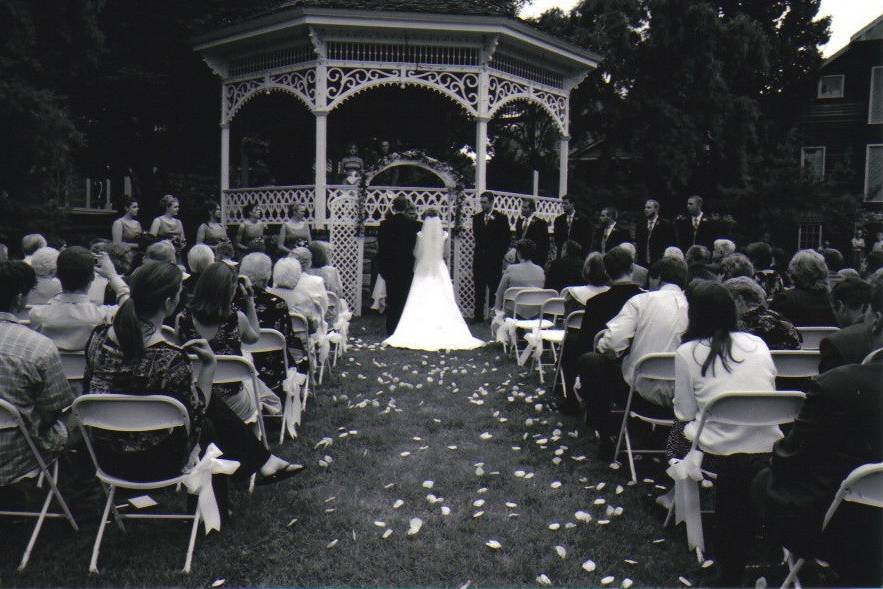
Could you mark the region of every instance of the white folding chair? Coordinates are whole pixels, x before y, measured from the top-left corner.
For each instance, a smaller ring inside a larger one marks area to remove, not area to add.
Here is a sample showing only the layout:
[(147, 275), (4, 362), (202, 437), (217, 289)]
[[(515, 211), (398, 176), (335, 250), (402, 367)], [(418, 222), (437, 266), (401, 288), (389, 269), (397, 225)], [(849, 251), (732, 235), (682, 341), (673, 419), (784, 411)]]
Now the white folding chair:
[(781, 378), (798, 379), (807, 379), (816, 377), (819, 373), (818, 368), (819, 364), (820, 354), (818, 350), (772, 350), (771, 353), (777, 372), (777, 377)]
[(315, 370), (315, 350), (309, 334), (309, 325), (308, 321), (304, 315), (296, 311), (290, 310), (289, 315), (292, 327), (293, 334), (301, 340), (308, 362), (308, 373), (307, 382), (302, 392), (302, 410), (306, 411), (306, 405), (310, 390), (310, 384), (312, 383)]
[(869, 364), (874, 361), (883, 356), (883, 348), (879, 348), (872, 351), (862, 360), (862, 364)]
[(189, 433), (190, 423), (186, 409), (178, 400), (162, 395), (145, 395), (86, 394), (76, 399), (72, 406), (72, 411), (80, 425), (86, 445), (96, 470), (96, 476), (103, 485), (107, 498), (94, 544), (89, 567), (90, 573), (98, 573), (97, 562), (108, 518), (110, 513), (122, 532), (126, 532), (122, 519), (159, 519), (192, 520), (190, 536), (183, 572), (189, 574), (200, 515), (197, 508), (193, 513), (146, 514), (136, 513), (121, 513), (113, 503), (117, 488), (145, 491), (176, 487), (184, 482), (186, 475), (182, 473), (163, 480), (142, 482), (131, 481), (108, 474), (97, 459), (90, 431), (95, 429), (113, 432), (138, 432), (165, 431), (180, 427)]
[[(860, 466), (851, 471), (841, 484), (823, 519), (822, 530), (823, 532), (843, 501), (851, 502), (878, 508), (883, 508), (883, 463), (872, 463)], [(794, 582), (795, 587), (799, 587), (797, 576), (806, 561), (803, 557), (793, 563), (791, 553), (786, 549), (786, 560), (789, 566), (789, 573), (781, 586), (784, 589)]]
[(530, 287), (509, 287), (504, 291), (503, 302), (503, 307), (504, 315), (507, 317), (515, 318), (514, 311), (514, 300), (517, 293)]
[[(542, 308), (546, 300), (558, 297), (558, 292), (551, 289), (527, 288), (515, 293), (513, 301), (513, 314), (515, 329), (529, 331), (548, 329), (554, 327), (554, 323), (542, 316)], [(519, 354), (517, 332), (513, 348), (516, 361)]]
[[(49, 488), (44, 499), (41, 510), (37, 512), (22, 510), (0, 510), (0, 516), (29, 517), (36, 517), (37, 521), (18, 567), (19, 572), (24, 570), (28, 563), (34, 546), (46, 518), (65, 518), (74, 530), (78, 532), (78, 526), (69, 508), (57, 486), (59, 465), (56, 457), (47, 464), (34, 442), (18, 409), (7, 401), (0, 399), (0, 430), (17, 430), (26, 442), (29, 449), (37, 464), (37, 468), (40, 480), (47, 481)], [(62, 512), (50, 512), (49, 507), (54, 498), (61, 508)], [(42, 486), (39, 481), (36, 486)]]
[[(718, 394), (708, 402), (697, 418), (698, 424), (691, 446), (690, 452), (700, 449), (699, 442), (704, 427), (710, 422), (731, 425), (760, 427), (791, 423), (797, 418), (806, 395), (799, 391), (738, 391)], [(664, 524), (668, 524), (674, 512), (673, 503)], [(697, 550), (697, 560), (703, 561), (701, 551)]]
[[(339, 298), (335, 293), (327, 290), (328, 306), (326, 314), (326, 318), (329, 316), (336, 319), (341, 310)], [(330, 355), (331, 361), (331, 366), (329, 366), (329, 373), (332, 367), (336, 365), (336, 362), (341, 351), (342, 344), (339, 342), (336, 343), (332, 341), (331, 345), (332, 347)], [(329, 329), (333, 328), (333, 323), (329, 323)], [(329, 331), (329, 335), (333, 332)], [(337, 333), (335, 330), (333, 333)]]
[(559, 348), (555, 371), (555, 376), (553, 380), (552, 388), (553, 392), (560, 378), (563, 394), (565, 398), (569, 398), (563, 364), (563, 360), (566, 350), (566, 338), (567, 334), (576, 332), (581, 329), (584, 313), (583, 309), (571, 313), (566, 317), (563, 324), (564, 330), (564, 335)]
[(818, 350), (821, 340), (840, 330), (840, 328), (828, 326), (806, 326), (804, 327), (796, 327), (802, 338), (801, 350)]
[(599, 343), (604, 335), (609, 331), (606, 328), (597, 332), (594, 337), (592, 351), (597, 352)]
[(86, 368), (86, 358), (84, 352), (75, 352), (59, 351), (61, 359), (63, 372), (66, 378), (69, 382), (74, 381), (83, 381)]
[[(287, 379), (289, 368), (287, 342), (285, 336), (277, 330), (265, 328), (259, 330), (259, 341), (249, 344), (243, 342), (242, 346), (243, 352), (247, 352), (252, 354), (261, 353), (277, 353), (282, 355), (281, 361), (284, 366), (284, 374)], [(279, 444), (283, 443), (286, 429), (285, 416), (289, 414), (290, 404), (295, 402), (287, 391), (283, 391), (285, 395), (282, 412), (279, 414), (263, 414), (263, 418), (282, 418), (283, 422), (280, 428)], [(295, 406), (300, 408), (300, 399), (297, 399)]]
[(216, 355), (216, 367), (212, 385), (239, 383), (243, 385), (247, 383), (251, 385), (256, 410), (254, 418), (256, 422), (257, 434), (259, 438), (268, 449), (269, 447), (260, 402), (257, 372), (252, 362), (247, 358), (235, 355)]
[(636, 472), (634, 464), (634, 454), (663, 454), (665, 449), (632, 449), (630, 436), (628, 430), (628, 421), (633, 418), (648, 424), (654, 429), (658, 427), (672, 427), (675, 419), (664, 419), (642, 415), (631, 410), (632, 401), (639, 385), (664, 386), (669, 386), (673, 389), (675, 380), (674, 357), (674, 352), (648, 354), (639, 359), (634, 368), (633, 384), (630, 389), (624, 412), (621, 426), (614, 453), (614, 461), (618, 458), (623, 440), (624, 440), (632, 481), (637, 481)]
[(565, 332), (562, 322), (565, 310), (563, 297), (555, 297), (544, 300), (540, 313), (540, 318), (552, 321), (552, 327), (543, 329), (535, 329), (533, 333), (538, 336), (534, 344), (539, 348), (534, 358), (534, 364), (538, 372), (540, 383), (544, 385), (544, 371), (543, 354), (545, 350), (545, 342), (549, 343), (552, 356), (552, 367), (557, 366), (558, 356), (558, 349), (562, 343)]

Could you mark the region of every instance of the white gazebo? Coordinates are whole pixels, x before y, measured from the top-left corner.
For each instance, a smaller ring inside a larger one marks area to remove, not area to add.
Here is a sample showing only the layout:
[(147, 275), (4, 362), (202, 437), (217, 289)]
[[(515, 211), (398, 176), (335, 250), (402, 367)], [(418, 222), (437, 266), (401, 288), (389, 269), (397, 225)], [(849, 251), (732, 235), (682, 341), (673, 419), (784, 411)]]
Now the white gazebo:
[[(419, 86), (436, 92), (455, 102), (475, 123), (475, 187), (467, 187), (464, 214), (472, 212), (476, 195), (486, 190), (487, 122), (513, 101), (529, 102), (544, 110), (559, 131), (559, 195), (567, 193), (570, 93), (598, 63), (600, 57), (542, 32), (516, 19), (475, 13), (478, 1), (437, 2), (435, 6), (472, 5), (467, 14), (427, 12), (429, 3), (414, 2), (415, 11), (391, 11), (386, 8), (408, 4), (400, 1), (356, 2), (297, 0), (266, 14), (203, 36), (195, 40), (195, 49), (221, 80), (221, 201), (225, 222), (239, 223), (243, 204), (260, 203), (269, 222), (283, 222), (292, 201), (306, 203), (311, 221), (318, 227), (327, 227), (335, 247), (335, 262), (344, 277), (346, 294), (358, 312), (361, 300), (362, 243), (356, 220), (363, 219), (366, 225), (377, 224), (395, 195), (405, 193), (420, 207), (433, 206), (453, 212), (451, 179), (440, 165), (437, 173), (445, 188), (370, 186), (360, 199), (358, 187), (327, 184), (327, 124), (335, 109), (358, 94), (382, 86)], [(257, 95), (274, 91), (289, 93), (311, 111), (315, 119), (315, 177), (312, 185), (230, 189), (230, 123), (244, 104)], [(467, 227), (455, 244), (453, 268), (461, 306), (465, 308), (472, 298), (471, 262), (472, 240)], [(507, 213), (514, 227), (521, 195), (494, 191), (497, 208)], [(559, 210), (558, 198), (537, 198), (539, 214), (550, 221)], [(419, 165), (434, 172), (433, 161), (403, 154), (393, 165)], [(360, 4), (361, 9), (322, 7), (318, 4), (341, 6)]]

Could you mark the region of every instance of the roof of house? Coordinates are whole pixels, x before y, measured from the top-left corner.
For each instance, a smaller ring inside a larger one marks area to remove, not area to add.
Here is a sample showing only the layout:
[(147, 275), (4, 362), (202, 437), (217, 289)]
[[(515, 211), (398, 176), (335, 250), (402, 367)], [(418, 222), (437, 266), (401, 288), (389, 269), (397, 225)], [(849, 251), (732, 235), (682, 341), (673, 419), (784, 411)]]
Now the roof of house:
[(883, 13), (850, 37), (850, 41), (845, 46), (841, 48), (825, 60), (822, 65), (823, 67), (831, 63), (845, 53), (853, 43), (864, 41), (871, 41), (883, 39)]

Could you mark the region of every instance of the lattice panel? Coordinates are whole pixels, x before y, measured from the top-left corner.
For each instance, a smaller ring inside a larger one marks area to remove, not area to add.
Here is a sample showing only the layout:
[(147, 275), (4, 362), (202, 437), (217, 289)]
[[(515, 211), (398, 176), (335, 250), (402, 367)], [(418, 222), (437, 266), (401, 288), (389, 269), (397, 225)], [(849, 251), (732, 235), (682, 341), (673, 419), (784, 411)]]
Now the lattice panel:
[(328, 204), (330, 241), (333, 252), (333, 262), (340, 274), (344, 297), (348, 301), (353, 312), (356, 316), (360, 316), (362, 311), (362, 292), (364, 249), (363, 238), (356, 235), (358, 211), (358, 200), (353, 196), (340, 194), (330, 199)]
[(315, 191), (312, 185), (289, 186), (235, 189), (224, 191), (222, 197), (222, 210), (223, 222), (230, 224), (237, 224), (244, 221), (242, 209), (245, 204), (255, 203), (261, 206), (264, 220), (269, 223), (281, 223), (289, 219), (289, 208), (292, 203), (297, 202), (305, 205), (307, 209), (306, 218), (309, 223), (314, 223), (314, 199)]
[(238, 111), (253, 97), (260, 92), (283, 91), (292, 94), (311, 109), (315, 107), (316, 77), (315, 68), (304, 68), (290, 71), (224, 84), (224, 102), (225, 122), (231, 121)]
[(508, 78), (504, 75), (490, 75), (489, 79), (488, 94), (488, 111), (492, 116), (510, 101), (522, 100), (543, 107), (550, 116), (563, 135), (567, 135), (569, 124), (569, 93), (563, 90), (559, 90), (544, 86), (540, 87)]
[(474, 310), (475, 300), (475, 292), (472, 267), (475, 248), (475, 242), (470, 223), (465, 222), (460, 234), (454, 241), (454, 258), (453, 279), (456, 299), (461, 312), (464, 317), (471, 317)]

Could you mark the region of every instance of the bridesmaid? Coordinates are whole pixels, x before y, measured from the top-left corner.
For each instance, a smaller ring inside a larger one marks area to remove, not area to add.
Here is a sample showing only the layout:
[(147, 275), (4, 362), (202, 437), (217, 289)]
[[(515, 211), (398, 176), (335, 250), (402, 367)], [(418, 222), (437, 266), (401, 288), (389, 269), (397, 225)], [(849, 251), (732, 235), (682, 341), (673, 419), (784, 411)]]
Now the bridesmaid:
[(180, 208), (179, 201), (175, 196), (168, 194), (162, 197), (160, 201), (165, 210), (164, 214), (154, 219), (151, 225), (150, 233), (161, 239), (169, 240), (174, 245), (179, 258), (186, 245), (186, 239), (182, 222), (177, 217)]
[(309, 225), (305, 219), (306, 209), (305, 205), (301, 203), (291, 203), (289, 211), (291, 219), (282, 224), (279, 234), (277, 246), (280, 251), (283, 255), (287, 255), (290, 251), (297, 247), (306, 247), (312, 240)]
[(141, 225), (137, 218), (139, 211), (139, 204), (137, 200), (128, 200), (125, 206), (125, 211), (122, 217), (115, 220), (112, 225), (112, 242), (118, 244), (127, 244), (135, 246), (139, 245), (143, 230)]
[(219, 244), (230, 242), (225, 225), (221, 223), (221, 207), (215, 200), (210, 200), (205, 203), (205, 208), (207, 216), (206, 221), (199, 226), (196, 236), (196, 244), (204, 244), (210, 247), (214, 250)]
[(265, 225), (261, 220), (261, 209), (254, 203), (243, 206), (243, 212), (246, 216), (245, 220), (239, 227), (237, 231), (235, 247), (239, 253), (243, 255), (253, 252), (263, 252), (265, 249), (264, 239)]

